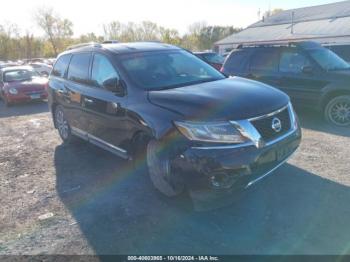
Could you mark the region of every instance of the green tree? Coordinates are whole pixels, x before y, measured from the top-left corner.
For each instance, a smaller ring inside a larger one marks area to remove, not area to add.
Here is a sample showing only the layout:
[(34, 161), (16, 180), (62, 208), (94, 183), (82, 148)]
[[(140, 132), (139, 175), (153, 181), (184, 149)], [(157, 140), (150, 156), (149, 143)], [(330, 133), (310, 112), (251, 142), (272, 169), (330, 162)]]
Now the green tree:
[(176, 45), (181, 45), (182, 41), (181, 36), (180, 38), (179, 33), (178, 31), (174, 29), (170, 29), (162, 27), (159, 28), (160, 37), (160, 41), (166, 43)]

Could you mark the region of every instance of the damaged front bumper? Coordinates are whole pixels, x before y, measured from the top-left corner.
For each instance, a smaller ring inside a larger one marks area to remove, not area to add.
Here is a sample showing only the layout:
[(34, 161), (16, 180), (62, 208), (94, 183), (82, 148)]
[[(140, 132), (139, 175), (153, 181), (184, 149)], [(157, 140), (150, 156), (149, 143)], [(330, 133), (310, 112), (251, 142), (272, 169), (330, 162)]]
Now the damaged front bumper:
[[(175, 160), (173, 164), (182, 171), (185, 180), (190, 190), (195, 190), (209, 189), (221, 192), (230, 191), (237, 189), (248, 188), (261, 180), (270, 174), (288, 160), (298, 147), (301, 141), (301, 130), (297, 119), (290, 103), (287, 108), (281, 109), (277, 113), (283, 110), (289, 110), (291, 123), (289, 131), (266, 143), (262, 141), (259, 133), (254, 129), (250, 134), (257, 134), (255, 137), (251, 135), (251, 141), (245, 144), (231, 145), (206, 145), (192, 146), (183, 151)], [(250, 120), (241, 123), (237, 122), (245, 131), (252, 127)], [(273, 117), (276, 112), (268, 115)]]

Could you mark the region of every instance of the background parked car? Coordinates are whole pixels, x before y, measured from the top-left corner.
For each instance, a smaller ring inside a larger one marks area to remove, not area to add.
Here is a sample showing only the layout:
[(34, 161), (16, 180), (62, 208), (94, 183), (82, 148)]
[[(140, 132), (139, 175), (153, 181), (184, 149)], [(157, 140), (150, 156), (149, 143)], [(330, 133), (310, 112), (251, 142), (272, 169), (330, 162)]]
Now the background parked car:
[(48, 64), (36, 62), (37, 63), (30, 63), (29, 65), (38, 73), (43, 76), (48, 76), (50, 73), (52, 69), (52, 66)]
[(217, 69), (220, 70), (224, 62), (224, 57), (214, 52), (195, 52), (194, 54), (198, 57), (200, 58)]
[(8, 67), (18, 66), (18, 64), (11, 62), (13, 63), (4, 62), (6, 63), (0, 63), (0, 69)]
[(0, 70), (0, 93), (1, 97), (4, 101), (6, 106), (9, 106), (15, 103), (23, 102), (27, 101), (45, 99), (47, 98), (47, 91), (46, 89), (48, 81), (47, 78), (42, 77), (35, 71), (31, 67), (27, 66), (20, 66), (16, 67), (10, 67), (4, 68)]
[(340, 126), (350, 126), (350, 67), (348, 63), (331, 51), (314, 42), (300, 42), (300, 43), (283, 46), (272, 45), (268, 46), (241, 47), (232, 51), (223, 66), (222, 71), (228, 75), (241, 76), (266, 83), (276, 87), (287, 93), (291, 98), (295, 105), (304, 106), (323, 111), (326, 120), (333, 124)]

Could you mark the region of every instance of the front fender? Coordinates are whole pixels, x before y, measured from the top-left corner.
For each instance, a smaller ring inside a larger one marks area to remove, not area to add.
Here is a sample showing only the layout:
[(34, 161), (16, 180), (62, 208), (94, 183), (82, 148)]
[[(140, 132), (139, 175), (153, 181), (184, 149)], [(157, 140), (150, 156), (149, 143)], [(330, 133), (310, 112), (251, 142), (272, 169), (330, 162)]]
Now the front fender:
[(181, 118), (180, 115), (160, 107), (154, 105), (149, 103), (140, 103), (132, 105), (129, 105), (129, 117), (132, 118), (134, 124), (133, 131), (135, 133), (141, 131), (148, 133), (151, 136), (157, 139), (161, 139), (167, 135), (175, 130), (173, 122)]
[(341, 94), (346, 93), (350, 93), (350, 81), (349, 83), (345, 83), (345, 82), (343, 83), (331, 83), (324, 87), (322, 90), (320, 102), (320, 106), (323, 107), (325, 103), (332, 94), (336, 94), (337, 93)]

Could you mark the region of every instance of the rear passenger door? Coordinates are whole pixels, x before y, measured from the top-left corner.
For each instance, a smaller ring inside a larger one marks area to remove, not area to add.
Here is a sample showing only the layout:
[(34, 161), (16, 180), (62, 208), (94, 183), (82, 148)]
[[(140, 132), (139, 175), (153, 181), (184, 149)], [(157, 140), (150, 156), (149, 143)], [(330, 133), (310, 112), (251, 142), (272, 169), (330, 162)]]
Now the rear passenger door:
[(279, 61), (279, 57), (280, 49), (271, 47), (272, 48), (257, 48), (252, 56), (250, 60), (250, 69), (247, 77), (251, 79), (265, 83), (273, 86), (279, 89), (280, 81), (280, 77), (278, 71)]
[(126, 108), (127, 98), (125, 94), (119, 94), (108, 90), (105, 86), (108, 81), (112, 79), (120, 79), (119, 73), (108, 57), (101, 53), (95, 53), (93, 57), (91, 73), (90, 89), (94, 91), (90, 95), (86, 94), (83, 99), (83, 106), (87, 115), (89, 127), (88, 130), (89, 134), (101, 144), (106, 145), (110, 148), (112, 146), (114, 150), (120, 151), (122, 154), (125, 153), (123, 149), (126, 147), (121, 144), (129, 137), (128, 130), (128, 122), (126, 118)]
[(70, 54), (60, 56), (55, 64), (50, 76), (49, 81), (49, 99), (51, 99), (63, 107), (65, 111), (65, 114), (70, 124), (73, 122), (71, 100), (68, 91), (67, 87), (69, 83), (67, 83), (66, 76), (67, 71), (72, 55)]
[(69, 65), (67, 75), (67, 79), (64, 84), (64, 91), (63, 95), (67, 101), (66, 107), (68, 110), (70, 119), (69, 119), (71, 127), (78, 133), (84, 131), (85, 133), (88, 129), (88, 124), (86, 116), (84, 112), (83, 103), (84, 105), (84, 97), (88, 91), (89, 77), (90, 66), (91, 54), (90, 52), (85, 52), (81, 53), (77, 53), (73, 54)]
[[(321, 90), (327, 83), (322, 75), (321, 75), (317, 65), (304, 53), (296, 48), (284, 48), (282, 52), (281, 51), (279, 70), (281, 78), (280, 86), (282, 90), (288, 94), (292, 98), (293, 102), (300, 104), (317, 105), (321, 95)], [(309, 72), (304, 71), (306, 67), (309, 68)]]

